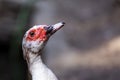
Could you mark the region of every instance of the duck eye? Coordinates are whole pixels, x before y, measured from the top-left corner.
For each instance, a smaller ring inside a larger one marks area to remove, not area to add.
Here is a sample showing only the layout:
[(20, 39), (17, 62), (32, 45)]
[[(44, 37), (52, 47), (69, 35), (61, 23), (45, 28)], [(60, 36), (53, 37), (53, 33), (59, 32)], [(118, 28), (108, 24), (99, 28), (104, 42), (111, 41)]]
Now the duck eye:
[(29, 33), (31, 37), (32, 37), (36, 34), (32, 31)]

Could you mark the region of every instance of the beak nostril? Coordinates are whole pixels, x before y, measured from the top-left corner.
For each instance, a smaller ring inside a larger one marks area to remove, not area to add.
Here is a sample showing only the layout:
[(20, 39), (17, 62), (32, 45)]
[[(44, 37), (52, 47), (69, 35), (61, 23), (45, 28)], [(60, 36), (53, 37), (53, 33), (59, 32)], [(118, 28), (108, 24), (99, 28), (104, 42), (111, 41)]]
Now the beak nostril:
[(46, 34), (50, 33), (53, 29), (53, 26), (49, 25), (51, 26), (45, 27), (43, 28), (47, 31)]

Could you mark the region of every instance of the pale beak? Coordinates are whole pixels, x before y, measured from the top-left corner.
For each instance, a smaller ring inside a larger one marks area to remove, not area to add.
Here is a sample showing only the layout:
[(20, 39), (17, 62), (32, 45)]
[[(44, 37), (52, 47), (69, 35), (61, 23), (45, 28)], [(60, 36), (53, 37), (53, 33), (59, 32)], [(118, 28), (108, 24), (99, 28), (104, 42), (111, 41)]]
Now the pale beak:
[(59, 22), (59, 23), (45, 27), (44, 28), (46, 29), (47, 33), (48, 34), (52, 35), (54, 33), (64, 26), (65, 22)]

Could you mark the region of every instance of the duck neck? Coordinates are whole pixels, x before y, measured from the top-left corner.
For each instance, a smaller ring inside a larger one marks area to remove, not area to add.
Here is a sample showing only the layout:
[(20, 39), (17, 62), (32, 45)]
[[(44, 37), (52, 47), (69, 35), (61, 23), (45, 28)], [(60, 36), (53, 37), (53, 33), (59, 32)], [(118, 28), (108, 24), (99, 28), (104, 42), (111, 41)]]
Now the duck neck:
[(41, 75), (45, 67), (44, 63), (42, 61), (41, 56), (39, 56), (30, 52), (29, 53), (26, 60), (27, 60), (28, 68), (29, 72), (31, 76), (32, 80), (43, 80), (40, 78), (44, 76)]
[(33, 80), (57, 80), (56, 76), (54, 75), (50, 69), (46, 67), (46, 66), (43, 62), (41, 58), (42, 57), (32, 53), (29, 53), (29, 60), (27, 60), (29, 72), (30, 72), (32, 79)]
[(31, 52), (29, 52), (26, 58), (26, 59), (28, 66), (29, 67), (36, 64), (41, 64), (39, 63), (43, 64), (43, 62), (41, 58), (41, 55), (37, 55), (37, 53), (35, 54)]

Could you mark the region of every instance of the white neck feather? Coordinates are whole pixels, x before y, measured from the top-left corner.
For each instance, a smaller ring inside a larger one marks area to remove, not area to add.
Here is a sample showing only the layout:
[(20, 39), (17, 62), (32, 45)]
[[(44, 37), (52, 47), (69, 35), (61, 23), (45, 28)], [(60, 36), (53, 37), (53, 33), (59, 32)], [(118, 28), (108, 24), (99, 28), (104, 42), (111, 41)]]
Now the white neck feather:
[(41, 56), (35, 56), (35, 54), (29, 53), (29, 59), (30, 57), (29, 64), (29, 70), (32, 76), (32, 80), (58, 80), (52, 71), (48, 68), (47, 67), (42, 61)]

